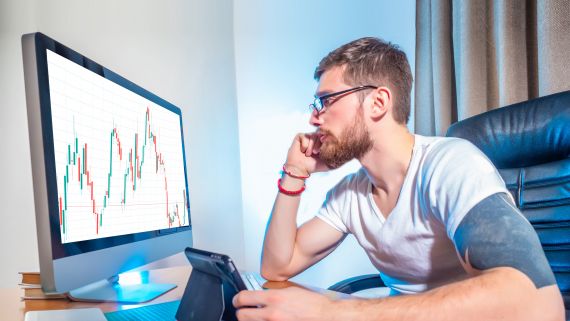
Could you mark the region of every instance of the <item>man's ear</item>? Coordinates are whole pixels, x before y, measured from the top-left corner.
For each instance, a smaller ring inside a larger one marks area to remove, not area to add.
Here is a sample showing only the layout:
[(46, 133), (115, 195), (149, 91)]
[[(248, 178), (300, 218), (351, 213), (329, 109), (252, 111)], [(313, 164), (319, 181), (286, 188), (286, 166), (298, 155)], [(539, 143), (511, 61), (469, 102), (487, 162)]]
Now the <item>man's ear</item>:
[(386, 87), (377, 87), (371, 95), (372, 102), (371, 107), (371, 116), (375, 119), (379, 119), (389, 112), (387, 111), (391, 108), (392, 102), (392, 98), (391, 91)]

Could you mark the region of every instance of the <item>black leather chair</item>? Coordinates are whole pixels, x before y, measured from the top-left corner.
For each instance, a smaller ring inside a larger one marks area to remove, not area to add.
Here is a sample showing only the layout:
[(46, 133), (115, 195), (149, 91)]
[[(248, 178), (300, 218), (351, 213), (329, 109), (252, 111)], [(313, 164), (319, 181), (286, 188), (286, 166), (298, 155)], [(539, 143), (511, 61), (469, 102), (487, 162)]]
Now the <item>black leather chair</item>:
[[(484, 152), (499, 170), (518, 207), (535, 228), (563, 296), (566, 309), (570, 311), (570, 90), (493, 110), (456, 123), (449, 128), (447, 136), (459, 137), (469, 140)], [(378, 275), (366, 275), (339, 282), (328, 289), (350, 293), (373, 287), (384, 285)]]

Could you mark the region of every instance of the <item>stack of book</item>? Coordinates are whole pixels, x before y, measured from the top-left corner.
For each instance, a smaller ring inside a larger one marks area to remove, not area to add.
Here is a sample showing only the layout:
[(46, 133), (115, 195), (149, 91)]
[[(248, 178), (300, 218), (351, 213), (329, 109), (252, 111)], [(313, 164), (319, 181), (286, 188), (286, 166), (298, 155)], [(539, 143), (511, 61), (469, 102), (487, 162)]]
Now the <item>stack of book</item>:
[(44, 293), (44, 292), (41, 286), (41, 278), (39, 272), (18, 272), (21, 276), (20, 288), (24, 290), (24, 294), (21, 297), (22, 300), (36, 300), (59, 299), (66, 299), (68, 298), (66, 293)]

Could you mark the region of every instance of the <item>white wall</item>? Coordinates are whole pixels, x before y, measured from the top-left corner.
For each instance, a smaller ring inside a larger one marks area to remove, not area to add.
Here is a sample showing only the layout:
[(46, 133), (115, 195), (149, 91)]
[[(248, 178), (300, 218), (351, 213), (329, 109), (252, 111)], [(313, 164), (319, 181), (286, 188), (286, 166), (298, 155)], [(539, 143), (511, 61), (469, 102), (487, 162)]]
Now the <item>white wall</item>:
[[(195, 246), (230, 254), (239, 263), (244, 262), (242, 211), (233, 44), (233, 6), (231, 1), (201, 1), (171, 0), (167, 1), (133, 0), (125, 1), (103, 0), (96, 1), (56, 0), (1, 0), (0, 5), (0, 133), (3, 151), (0, 160), (0, 287), (15, 287), (17, 283), (17, 271), (38, 269), (38, 264), (26, 110), (20, 36), (25, 33), (40, 31), (83, 54), (180, 107), (183, 113)], [(185, 263), (183, 258), (177, 257), (168, 262)]]
[[(326, 53), (344, 43), (362, 36), (379, 36), (399, 44), (409, 56), (413, 71), (415, 39), (415, 3), (411, 0), (394, 2), (386, 0), (332, 1), (265, 1), (257, 0), (223, 1), (79, 0), (0, 0), (0, 134), (3, 152), (0, 163), (0, 287), (14, 287), (17, 282), (17, 271), (38, 269), (37, 251), (20, 37), (24, 33), (41, 31), (182, 108), (183, 112), (195, 246), (230, 254), (239, 265), (250, 270), (257, 270), (263, 233), (276, 191), (276, 179), (294, 132), (310, 130), (307, 109), (316, 85), (312, 78), (314, 67)], [(330, 257), (301, 276), (300, 281), (326, 286), (346, 276), (375, 271), (353, 240), (348, 240)], [(358, 164), (353, 163), (342, 169), (310, 178), (301, 206), (300, 223), (312, 216), (322, 202), (325, 192), (346, 173), (356, 169)], [(184, 264), (184, 259), (179, 256), (162, 264)]]
[[(415, 35), (415, 2), (411, 0), (401, 1), (378, 0), (370, 1), (304, 1), (300, 0), (284, 1), (243, 0), (235, 2), (234, 15), (236, 66), (236, 77), (238, 101), (244, 223), (247, 269), (258, 270), (263, 235), (276, 193), (276, 182), (288, 148), (296, 132), (315, 130), (308, 125), (309, 114), (307, 106), (312, 100), (316, 86), (313, 76), (313, 72), (320, 59), (330, 51), (347, 42), (365, 36), (376, 36), (400, 45), (407, 55), (414, 71)], [(295, 279), (320, 286), (328, 286), (349, 276), (375, 272), (368, 259), (353, 238), (348, 238), (333, 254)], [(356, 170), (360, 166), (354, 162), (334, 172), (314, 175), (307, 183), (308, 187), (303, 196), (298, 222), (303, 222), (312, 217), (323, 202), (326, 191), (345, 175)]]

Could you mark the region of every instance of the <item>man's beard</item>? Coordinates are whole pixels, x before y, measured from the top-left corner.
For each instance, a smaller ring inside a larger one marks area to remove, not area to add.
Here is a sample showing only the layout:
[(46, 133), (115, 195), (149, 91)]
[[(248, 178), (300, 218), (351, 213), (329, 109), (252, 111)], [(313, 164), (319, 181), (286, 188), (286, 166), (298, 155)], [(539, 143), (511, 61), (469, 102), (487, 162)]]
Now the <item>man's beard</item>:
[(373, 144), (368, 131), (365, 127), (363, 119), (363, 112), (361, 108), (355, 117), (353, 124), (349, 127), (344, 129), (340, 136), (339, 140), (326, 130), (322, 133), (327, 135), (327, 138), (320, 149), (319, 157), (330, 169), (335, 169), (356, 158), (358, 159), (364, 156), (367, 152), (371, 150)]

